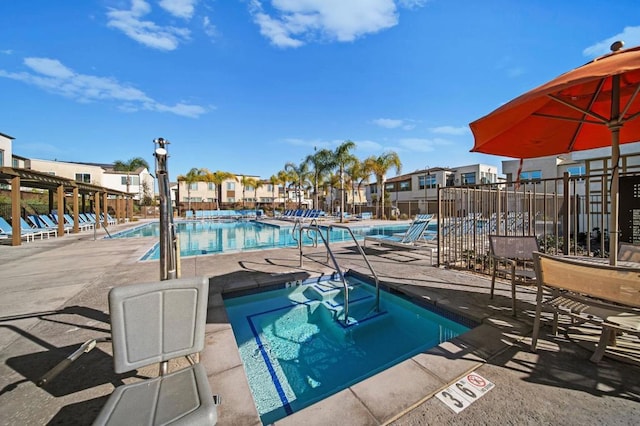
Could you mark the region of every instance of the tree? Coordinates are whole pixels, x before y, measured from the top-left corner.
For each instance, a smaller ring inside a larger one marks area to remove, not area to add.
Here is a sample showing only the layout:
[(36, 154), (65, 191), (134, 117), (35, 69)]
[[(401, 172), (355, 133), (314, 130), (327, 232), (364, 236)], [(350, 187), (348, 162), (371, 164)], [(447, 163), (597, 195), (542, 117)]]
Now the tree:
[[(113, 167), (114, 171), (126, 172), (126, 192), (129, 193), (130, 189), (131, 179), (130, 174), (135, 171), (142, 167), (149, 169), (149, 165), (145, 159), (141, 157), (135, 157), (125, 162), (120, 160), (115, 161)], [(127, 211), (129, 204), (128, 202), (124, 205)], [(128, 211), (124, 212), (127, 217), (129, 216), (129, 212)]]
[(363, 182), (368, 180), (372, 170), (368, 170), (364, 162), (356, 160), (347, 168), (346, 172), (349, 177), (350, 185), (352, 191), (353, 209), (353, 213), (355, 213), (355, 196), (357, 190), (359, 198), (360, 205), (362, 202), (362, 195), (360, 189)]
[(275, 215), (276, 205), (275, 207), (276, 199), (275, 192), (277, 187), (282, 183), (283, 183), (279, 174), (277, 175), (273, 175), (269, 178), (269, 182), (272, 186), (272, 207), (275, 217)]
[(344, 176), (345, 169), (358, 159), (349, 151), (357, 146), (352, 140), (346, 140), (339, 146), (338, 146), (334, 152), (334, 161), (339, 170), (340, 182), (340, 222), (342, 223), (344, 219), (344, 185), (345, 181)]
[(179, 175), (176, 180), (184, 182), (187, 186), (188, 202), (188, 210), (191, 210), (191, 184), (199, 182), (207, 181), (208, 177), (211, 173), (205, 168), (193, 168), (185, 175)]
[(280, 181), (283, 185), (283, 192), (284, 190), (283, 199), (283, 211), (286, 210), (287, 194), (287, 184), (289, 181), (293, 181), (293, 179), (290, 175), (290, 173), (285, 170), (282, 170), (278, 172), (278, 177)]
[(327, 172), (336, 166), (334, 159), (333, 152), (327, 149), (321, 149), (306, 157), (304, 161), (309, 166), (313, 166), (310, 175), (311, 181), (314, 191), (314, 208), (319, 209), (319, 189), (320, 183)]
[(365, 160), (366, 165), (372, 172), (376, 176), (376, 180), (380, 191), (380, 205), (382, 209), (382, 217), (384, 217), (384, 197), (385, 189), (386, 173), (394, 166), (396, 170), (396, 174), (400, 173), (402, 165), (399, 157), (397, 153), (393, 151), (388, 151), (377, 157), (372, 156)]
[(233, 179), (233, 180), (237, 181), (237, 177), (232, 173), (218, 170), (218, 171), (211, 173), (208, 179), (209, 182), (214, 183), (215, 187), (214, 191), (215, 195), (217, 210), (220, 210), (220, 204), (218, 187), (221, 186), (224, 181)]
[(285, 163), (285, 171), (289, 173), (295, 184), (297, 189), (298, 209), (302, 208), (301, 207), (302, 201), (302, 189), (304, 185), (307, 181), (309, 177), (309, 173), (308, 164), (304, 162), (298, 165), (291, 162)]
[(253, 187), (254, 189), (254, 194), (256, 190), (255, 188), (259, 185), (259, 180), (255, 178), (246, 176), (243, 175), (240, 180), (242, 187), (242, 204), (243, 210), (245, 207), (245, 201), (246, 187)]

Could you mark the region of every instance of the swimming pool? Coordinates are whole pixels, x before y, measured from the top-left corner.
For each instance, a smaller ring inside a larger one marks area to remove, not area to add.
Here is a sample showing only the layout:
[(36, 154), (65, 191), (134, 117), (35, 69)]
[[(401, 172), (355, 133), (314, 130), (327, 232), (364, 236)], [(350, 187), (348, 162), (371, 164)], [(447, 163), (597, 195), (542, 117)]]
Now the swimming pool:
[[(182, 257), (250, 250), (255, 250), (285, 247), (293, 247), (298, 244), (292, 233), (292, 227), (282, 227), (264, 222), (256, 221), (233, 221), (229, 222), (209, 221), (180, 221), (175, 223), (180, 245), (180, 253)], [(360, 226), (351, 228), (357, 238), (364, 238), (365, 235), (380, 234), (390, 235), (407, 231), (408, 223), (398, 225), (374, 226)], [(153, 222), (113, 235), (114, 238), (159, 237), (159, 222)], [(330, 241), (334, 242), (345, 241), (351, 238), (346, 230), (334, 229), (330, 233)], [(155, 244), (140, 260), (159, 260), (159, 245)], [(303, 236), (305, 244), (312, 244), (312, 239), (307, 236)]]
[(307, 281), (284, 289), (225, 299), (225, 304), (256, 405), (263, 424), (269, 424), (287, 416), (400, 362), (467, 331), (471, 328), (446, 318), (387, 292), (381, 290), (380, 311), (374, 310), (376, 288), (354, 277), (348, 277), (350, 287), (349, 298), (349, 320), (347, 325), (336, 319), (343, 311), (343, 287), (341, 282), (333, 280)]

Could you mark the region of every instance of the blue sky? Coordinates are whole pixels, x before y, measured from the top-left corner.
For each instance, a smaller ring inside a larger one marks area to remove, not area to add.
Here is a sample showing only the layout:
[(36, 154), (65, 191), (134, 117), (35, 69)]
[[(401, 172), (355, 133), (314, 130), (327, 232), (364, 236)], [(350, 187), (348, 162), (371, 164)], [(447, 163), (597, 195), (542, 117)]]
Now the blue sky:
[(640, 45), (640, 2), (636, 0), (599, 1), (505, 0), (71, 0), (61, 1), (2, 1), (0, 33), (0, 132), (14, 136), (14, 153), (22, 156), (66, 161), (111, 162), (141, 156), (153, 166), (153, 138), (169, 139), (169, 172), (172, 179), (194, 167), (267, 177), (280, 171), (286, 162), (300, 163), (316, 147), (333, 149), (348, 138), (357, 144), (354, 154), (363, 159), (392, 149), (400, 155), (404, 173), (428, 167), (451, 167), (482, 162), (500, 167), (502, 158), (469, 152), (474, 143), (468, 124), (529, 89), (607, 52), (612, 40), (623, 39), (628, 47)]

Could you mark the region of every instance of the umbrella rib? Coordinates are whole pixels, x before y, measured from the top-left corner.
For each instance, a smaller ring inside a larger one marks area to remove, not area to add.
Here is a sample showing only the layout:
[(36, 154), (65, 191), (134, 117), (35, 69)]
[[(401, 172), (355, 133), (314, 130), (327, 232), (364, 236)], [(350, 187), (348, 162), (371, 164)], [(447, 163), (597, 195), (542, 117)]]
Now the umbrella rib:
[(619, 117), (618, 122), (619, 123), (621, 124), (628, 121), (632, 120), (637, 117), (640, 113), (637, 113), (633, 115), (626, 120), (623, 119), (629, 109), (640, 91), (640, 84), (638, 84), (633, 94), (625, 106), (625, 107)]
[(601, 125), (605, 125), (606, 123), (599, 121), (598, 121), (568, 117), (539, 113), (532, 113), (533, 116), (541, 117), (545, 118), (549, 118), (568, 121), (580, 123), (584, 123)]
[[(592, 117), (602, 122), (602, 123), (606, 123), (608, 120), (604, 117), (598, 114), (591, 111), (586, 110), (570, 103), (552, 94), (548, 94), (547, 96), (556, 101), (566, 106), (584, 114)], [(595, 98), (597, 96), (594, 96), (594, 100)]]

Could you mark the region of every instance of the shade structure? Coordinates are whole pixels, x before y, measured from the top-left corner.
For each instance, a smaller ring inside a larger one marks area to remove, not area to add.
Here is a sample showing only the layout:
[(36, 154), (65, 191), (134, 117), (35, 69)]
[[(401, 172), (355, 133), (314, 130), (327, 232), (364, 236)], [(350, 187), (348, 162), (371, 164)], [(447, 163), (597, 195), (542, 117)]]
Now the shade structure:
[(533, 158), (611, 146), (612, 156), (610, 236), (610, 258), (612, 264), (616, 264), (618, 236), (618, 182), (619, 144), (640, 141), (640, 46), (628, 49), (621, 49), (622, 43), (617, 42), (612, 45), (612, 52), (564, 74), (516, 98), (487, 115), (469, 124), (476, 140), (471, 151), (517, 158)]

